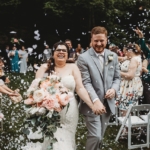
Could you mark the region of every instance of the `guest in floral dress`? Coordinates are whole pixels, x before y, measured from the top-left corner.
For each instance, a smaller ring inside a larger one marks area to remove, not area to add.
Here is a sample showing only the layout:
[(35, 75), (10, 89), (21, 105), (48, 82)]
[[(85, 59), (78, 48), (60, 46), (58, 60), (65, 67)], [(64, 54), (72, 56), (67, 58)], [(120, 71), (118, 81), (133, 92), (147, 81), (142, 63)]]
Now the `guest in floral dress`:
[(141, 103), (146, 104), (150, 104), (150, 89), (149, 91), (150, 83), (150, 46), (146, 43), (143, 32), (137, 28), (138, 29), (135, 29), (136, 34), (138, 34), (139, 38), (138, 44), (140, 45), (141, 49), (147, 60), (147, 64), (143, 67), (147, 67), (142, 69), (144, 70), (143, 71), (145, 72), (142, 77), (144, 90), (143, 91), (143, 102)]
[(129, 105), (136, 105), (138, 102), (139, 97), (142, 96), (143, 92), (143, 87), (142, 82), (140, 78), (140, 77), (142, 70), (142, 65), (141, 54), (140, 56), (141, 51), (140, 47), (136, 44), (131, 44), (130, 42), (123, 50), (124, 54), (128, 57), (128, 60), (124, 61), (121, 65), (121, 77), (120, 92), (118, 96), (117, 105), (118, 103), (119, 107), (122, 111), (122, 115), (125, 116), (127, 111), (129, 107)]

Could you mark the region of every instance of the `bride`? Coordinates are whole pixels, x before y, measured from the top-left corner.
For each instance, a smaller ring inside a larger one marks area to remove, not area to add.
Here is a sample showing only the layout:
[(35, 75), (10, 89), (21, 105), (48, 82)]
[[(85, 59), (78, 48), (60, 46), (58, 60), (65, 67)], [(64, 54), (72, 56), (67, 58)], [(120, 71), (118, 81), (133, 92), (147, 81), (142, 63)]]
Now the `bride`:
[[(100, 112), (99, 108), (95, 107), (90, 99), (90, 98), (87, 92), (82, 83), (81, 75), (79, 70), (77, 66), (75, 64), (71, 64), (67, 63), (66, 62), (69, 56), (69, 49), (67, 45), (63, 42), (59, 42), (55, 44), (54, 43), (53, 58), (51, 58), (47, 64), (43, 64), (39, 69), (36, 74), (36, 78), (41, 78), (46, 75), (52, 74), (56, 74), (61, 77), (61, 81), (64, 85), (66, 87), (72, 91), (72, 92), (77, 91), (76, 92), (83, 101), (92, 109), (94, 113), (98, 113)], [(57, 130), (55, 134), (54, 135), (56, 138), (58, 142), (54, 143), (53, 148), (53, 150), (74, 150), (76, 149), (75, 140), (75, 134), (78, 121), (78, 107), (77, 100), (74, 98), (70, 100), (70, 105), (68, 110), (66, 114), (66, 109), (64, 109), (60, 112), (61, 120), (61, 124), (62, 128), (57, 128)], [(36, 145), (35, 150), (47, 150), (47, 148), (50, 142), (49, 139), (45, 138), (43, 144), (39, 143)], [(35, 138), (36, 138), (34, 134), (33, 132), (34, 139)], [(32, 150), (34, 149), (33, 147)]]

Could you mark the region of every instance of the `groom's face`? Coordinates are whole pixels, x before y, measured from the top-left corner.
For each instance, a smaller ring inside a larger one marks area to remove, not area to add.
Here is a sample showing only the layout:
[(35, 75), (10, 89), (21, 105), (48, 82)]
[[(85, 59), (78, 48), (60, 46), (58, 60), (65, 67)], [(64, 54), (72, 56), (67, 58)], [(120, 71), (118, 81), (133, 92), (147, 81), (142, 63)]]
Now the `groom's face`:
[(99, 53), (103, 52), (105, 47), (106, 47), (107, 42), (107, 38), (105, 34), (93, 34), (91, 40), (92, 46), (97, 53)]

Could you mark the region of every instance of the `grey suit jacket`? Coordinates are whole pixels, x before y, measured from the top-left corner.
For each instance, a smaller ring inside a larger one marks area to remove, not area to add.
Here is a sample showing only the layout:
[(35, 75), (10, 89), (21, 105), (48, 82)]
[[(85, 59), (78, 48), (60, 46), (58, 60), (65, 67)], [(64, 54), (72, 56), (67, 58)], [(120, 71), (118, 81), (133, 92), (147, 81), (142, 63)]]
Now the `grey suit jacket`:
[[(99, 98), (103, 104), (104, 102), (104, 97), (107, 91), (107, 90), (112, 88), (115, 89), (116, 93), (118, 92), (120, 85), (120, 73), (118, 59), (117, 55), (113, 52), (107, 49), (105, 49), (104, 58), (104, 69), (102, 74), (102, 69), (100, 65), (99, 59), (96, 54), (93, 48), (91, 48), (79, 56), (77, 63), (78, 66), (80, 71), (81, 71), (82, 81), (84, 86), (88, 92), (92, 101), (96, 98)], [(85, 115), (94, 115), (91, 109), (82, 101), (81, 100), (80, 107), (80, 112), (84, 114)], [(114, 99), (108, 100), (107, 99), (108, 105), (112, 113), (115, 114), (115, 103)], [(113, 60), (111, 61), (109, 61), (108, 57), (109, 55), (113, 55)]]

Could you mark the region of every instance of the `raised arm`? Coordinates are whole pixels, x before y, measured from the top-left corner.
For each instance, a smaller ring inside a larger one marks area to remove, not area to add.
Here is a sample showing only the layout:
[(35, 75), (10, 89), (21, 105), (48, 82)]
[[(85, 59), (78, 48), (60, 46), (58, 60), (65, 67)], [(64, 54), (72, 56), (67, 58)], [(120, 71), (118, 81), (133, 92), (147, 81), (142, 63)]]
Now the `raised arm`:
[(143, 34), (141, 30), (140, 31), (138, 27), (137, 29), (133, 30), (137, 33), (135, 34), (138, 34), (139, 38), (139, 41), (138, 42), (141, 47), (142, 50), (145, 56), (147, 57), (147, 53), (149, 53), (150, 51), (150, 50), (147, 46), (145, 42), (145, 40), (143, 36)]

